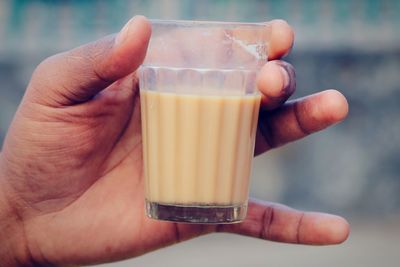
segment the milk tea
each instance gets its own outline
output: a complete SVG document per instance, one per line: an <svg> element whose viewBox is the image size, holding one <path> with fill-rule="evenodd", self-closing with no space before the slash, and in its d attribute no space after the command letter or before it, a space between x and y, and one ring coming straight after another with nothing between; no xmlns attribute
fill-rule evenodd
<svg viewBox="0 0 400 267"><path fill-rule="evenodd" d="M247 206L249 182L254 148L254 141L258 118L260 99L260 94L240 96L221 96L180 94L147 90L140 90L141 102L145 188L147 202L164 206L189 207L222 207Z"/></svg>

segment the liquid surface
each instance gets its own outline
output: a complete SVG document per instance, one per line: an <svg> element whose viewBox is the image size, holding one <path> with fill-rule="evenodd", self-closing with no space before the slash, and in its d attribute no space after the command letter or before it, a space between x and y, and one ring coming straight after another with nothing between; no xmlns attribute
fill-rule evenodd
<svg viewBox="0 0 400 267"><path fill-rule="evenodd" d="M183 205L228 205L247 202L249 181L254 148L254 142L259 110L260 100L260 95L242 96L209 96L187 95L141 90L141 103L143 140L144 172L146 184L146 200L153 202Z"/></svg>

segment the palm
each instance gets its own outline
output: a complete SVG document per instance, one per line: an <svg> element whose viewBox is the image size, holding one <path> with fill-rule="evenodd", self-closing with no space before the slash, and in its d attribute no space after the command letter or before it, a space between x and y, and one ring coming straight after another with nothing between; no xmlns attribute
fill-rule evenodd
<svg viewBox="0 0 400 267"><path fill-rule="evenodd" d="M57 147L58 152L68 148L71 143L79 144L73 154L73 159L70 155L52 154L37 162L38 155L31 155L37 163L32 163L36 169L43 169L47 166L36 166L42 162L84 162L79 169L72 166L57 168L58 183L52 182L52 192L63 192L68 179L69 192L55 202L44 194L40 200L30 205L36 206L39 215L28 221L26 228L33 241L42 239L43 243L36 243L48 261L57 262L60 258L75 259L82 263L88 262L110 260L115 258L119 259L129 251L136 251L136 255L175 241L176 227L172 224L153 221L145 217L144 206L144 187L142 177L142 161L139 99L136 87L112 86L97 99L79 106L69 107L63 111L64 122L58 127L72 131L66 135L59 135L51 142L55 144L65 144L65 147ZM122 112L110 112L107 117L101 115L114 105L130 107ZM81 126L88 124L88 120L95 120L101 127L92 127L85 132ZM90 136L97 135L101 137L89 145L84 143L86 135ZM47 137L43 137L38 133L39 137L34 141L41 146ZM82 121L80 116L76 116L76 112L87 114ZM92 153L88 156L87 151L100 150L101 153ZM38 132L47 133L50 129L41 128ZM73 242L74 246L65 246L65 241ZM22 115L15 123L20 126L19 119L24 120ZM43 179L43 177L32 177L32 179ZM113 129L120 129L120 132L113 132ZM104 255L104 250L110 252ZM48 175L49 180L54 178ZM25 198L30 201L29 195ZM72 176L74 180L67 178Z"/></svg>

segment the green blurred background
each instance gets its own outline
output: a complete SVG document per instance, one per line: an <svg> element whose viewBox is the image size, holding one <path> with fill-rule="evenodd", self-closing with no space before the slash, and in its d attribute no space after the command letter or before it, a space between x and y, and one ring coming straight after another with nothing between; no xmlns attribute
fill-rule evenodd
<svg viewBox="0 0 400 267"><path fill-rule="evenodd" d="M296 208L337 213L348 218L352 228L352 233L348 241L341 246L317 247L279 244L223 234L207 236L127 261L106 266L279 266L399 266L400 218L400 1L392 0L345 0L327 1L305 0L267 0L232 1L224 0L133 0L98 1L80 0L0 0L0 137L2 141L34 68L42 59L53 54L96 39L119 30L128 19L137 14L143 14L150 18L240 21L265 21L277 18L285 19L295 28L296 40L293 52L286 58L297 68L297 87L296 98L328 88L337 88L348 98L350 106L349 117L345 122L298 142L256 158L253 171L251 194L265 200L281 202Z"/></svg>

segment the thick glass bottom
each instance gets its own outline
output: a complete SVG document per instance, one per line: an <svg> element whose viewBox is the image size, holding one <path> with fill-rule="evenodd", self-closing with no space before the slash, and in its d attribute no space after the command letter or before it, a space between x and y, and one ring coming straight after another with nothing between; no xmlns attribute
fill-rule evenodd
<svg viewBox="0 0 400 267"><path fill-rule="evenodd" d="M245 219L247 210L247 203L240 205L189 205L169 204L146 201L146 210L148 217L155 219L177 222L190 223L212 224L235 223L240 222Z"/></svg>

